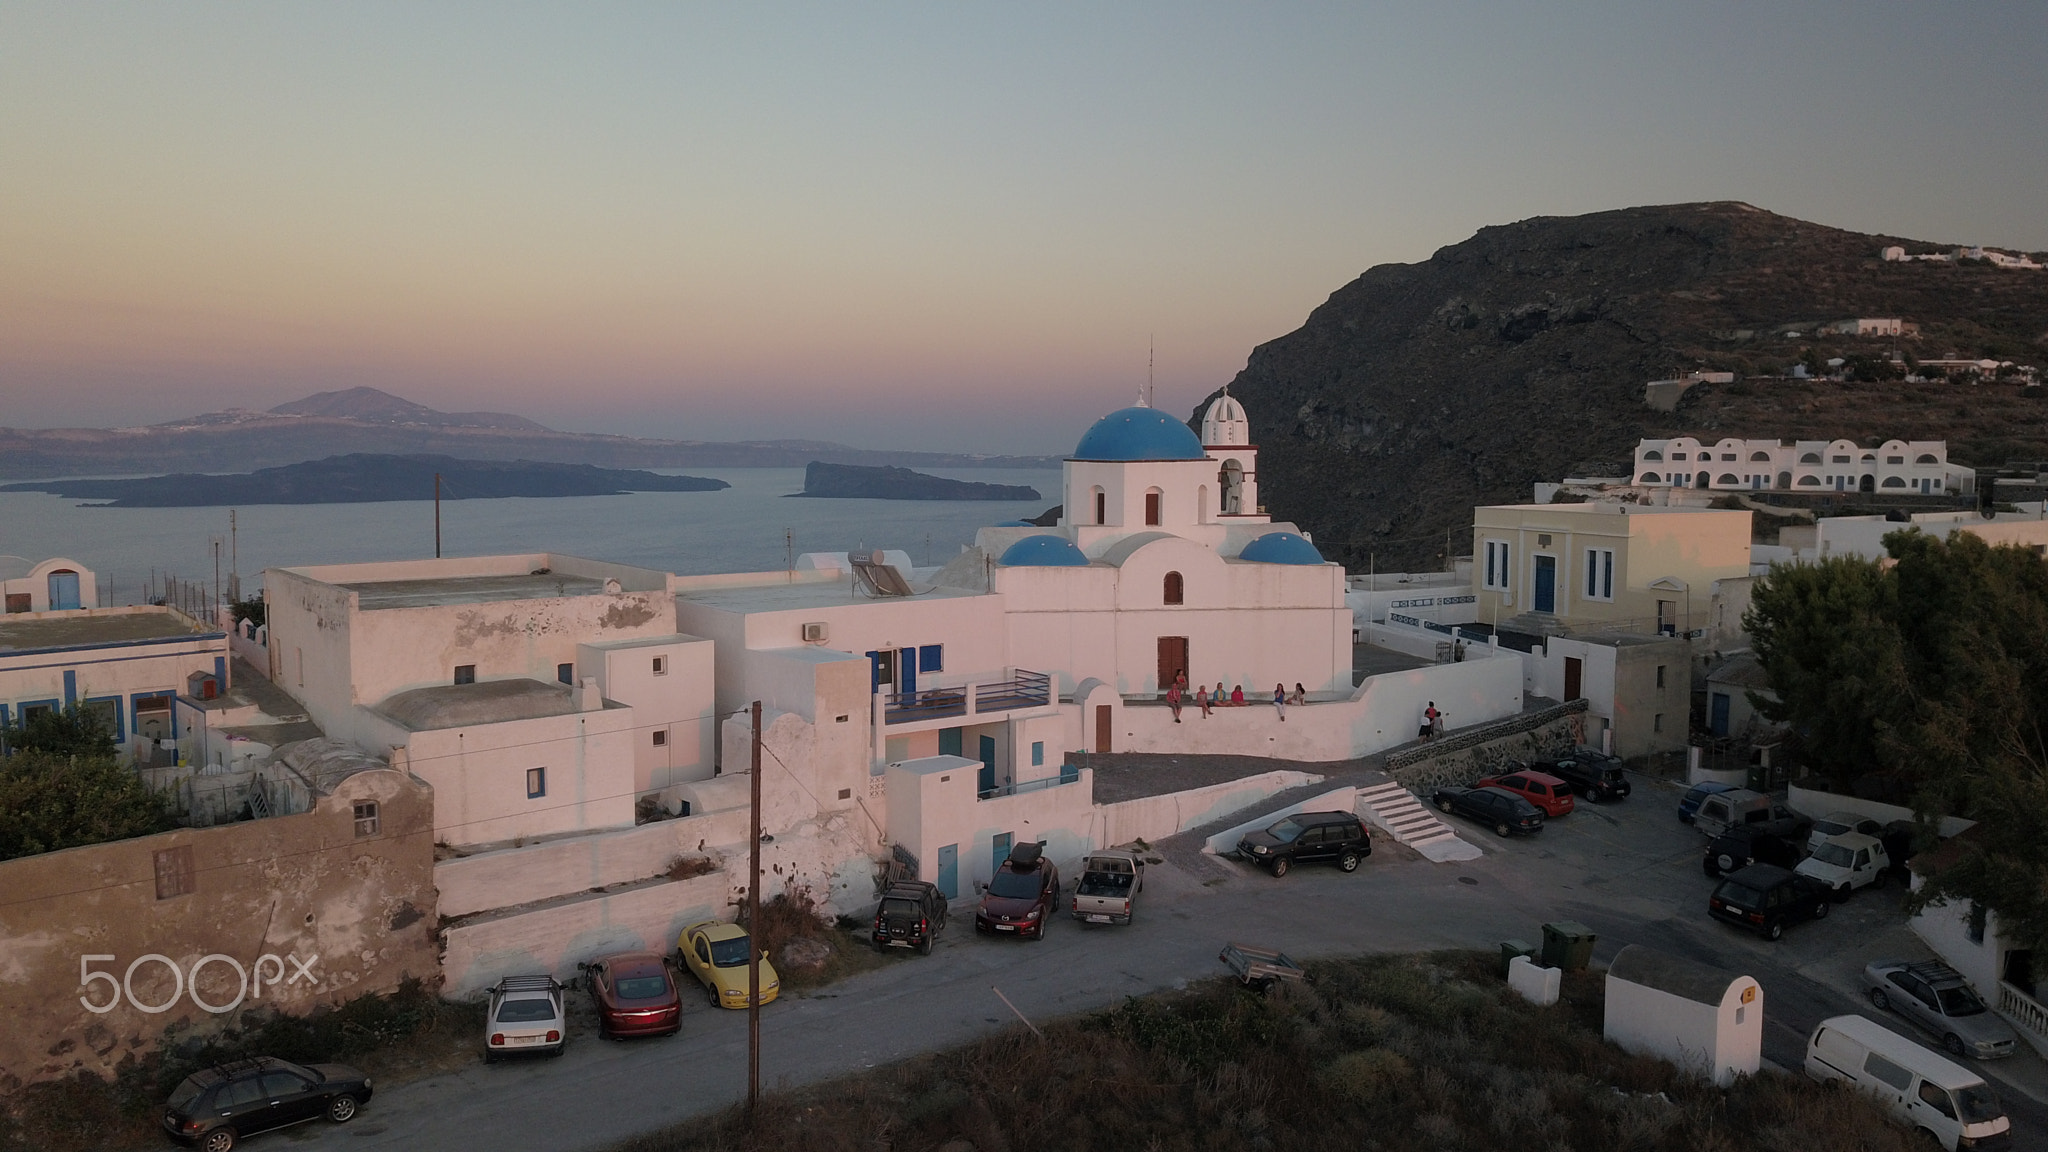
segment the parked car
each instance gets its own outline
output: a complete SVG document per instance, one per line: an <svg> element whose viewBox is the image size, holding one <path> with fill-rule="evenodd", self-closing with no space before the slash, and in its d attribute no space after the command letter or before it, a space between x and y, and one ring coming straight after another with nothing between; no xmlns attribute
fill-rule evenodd
<svg viewBox="0 0 2048 1152"><path fill-rule="evenodd" d="M1497 788L1469 788L1447 787L1434 791L1433 801L1441 811L1461 815L1491 826L1497 834L1504 837L1516 832L1533 834L1541 831L1545 822L1543 812L1521 796Z"/></svg>
<svg viewBox="0 0 2048 1152"><path fill-rule="evenodd" d="M1774 865L1758 863L1740 869L1724 878L1709 898L1709 912L1713 917L1750 929L1771 940L1781 939L1785 925L1805 919L1818 919L1826 917L1832 897L1825 884Z"/></svg>
<svg viewBox="0 0 2048 1152"><path fill-rule="evenodd" d="M485 1057L487 1064L512 1053L560 1055L565 1046L567 1028L562 984L549 975L506 976L489 989L485 1032L486 1036Z"/></svg>
<svg viewBox="0 0 2048 1152"><path fill-rule="evenodd" d="M161 1122L171 1138L209 1152L229 1152L243 1137L323 1117L335 1123L348 1123L372 1096L372 1080L354 1068L338 1064L300 1065L270 1057L259 1057L219 1065L188 1075L169 1096Z"/></svg>
<svg viewBox="0 0 2048 1152"><path fill-rule="evenodd" d="M1518 795L1543 811L1547 817L1557 817L1569 814L1575 807L1573 788L1565 780L1546 773L1526 769L1498 776L1481 777L1472 787L1481 788L1493 787Z"/></svg>
<svg viewBox="0 0 2048 1152"><path fill-rule="evenodd" d="M2018 1038L2014 1030L1997 1014L1990 1011L1957 970L1941 962L1916 963L1903 960L1883 960L1870 963L1863 972L1867 995L1875 1009L1896 1011L1940 1039L1943 1047L1953 1056L1986 1059L2009 1057L2015 1053Z"/></svg>
<svg viewBox="0 0 2048 1152"><path fill-rule="evenodd" d="M1823 1020L1809 1040L1804 1070L1815 1081L1848 1083L1874 1096L1899 1119L1921 1131L1945 1149L2001 1150L2013 1148L2009 1120L1996 1096L1981 1077L1867 1018L1848 1014Z"/></svg>
<svg viewBox="0 0 2048 1152"><path fill-rule="evenodd" d="M976 911L975 928L978 933L1005 933L1043 940L1049 919L1059 900L1060 880L1056 867L1043 857L1043 845L1036 843L1017 844L983 890L983 897Z"/></svg>
<svg viewBox="0 0 2048 1152"><path fill-rule="evenodd" d="M578 965L598 1012L600 1037L670 1036L680 1031L681 999L672 974L673 959L652 952L627 952Z"/></svg>
<svg viewBox="0 0 2048 1152"><path fill-rule="evenodd" d="M900 880L890 884L884 894L876 913L871 938L878 950L900 947L914 948L924 955L931 954L937 934L945 927L949 903L934 883L915 880Z"/></svg>
<svg viewBox="0 0 2048 1152"><path fill-rule="evenodd" d="M1617 801L1631 795L1632 788L1626 777L1621 759L1591 749L1580 748L1565 756L1531 762L1527 767L1563 780L1570 785L1577 795L1592 802Z"/></svg>
<svg viewBox="0 0 2048 1152"><path fill-rule="evenodd" d="M1084 862L1072 899L1071 912L1075 919L1091 923L1128 924L1133 921L1135 897L1142 891L1144 863L1136 854L1121 852L1103 852L1091 855Z"/></svg>
<svg viewBox="0 0 2048 1152"><path fill-rule="evenodd" d="M1372 851L1369 835L1361 821L1351 812L1296 812L1263 829L1249 833L1241 838L1238 849L1243 858L1265 865L1275 877L1285 876L1294 863L1335 862L1343 872L1352 873Z"/></svg>
<svg viewBox="0 0 2048 1152"><path fill-rule="evenodd" d="M749 1006L749 962L752 941L745 928L723 921L704 921L686 927L679 938L679 956L682 967L697 979L704 989L708 1002L715 1007L743 1010ZM767 1005L779 996L779 975L764 952L759 961L759 1004Z"/></svg>
<svg viewBox="0 0 2048 1152"><path fill-rule="evenodd" d="M1867 886L1882 886L1890 866L1883 844L1874 837L1851 832L1826 839L1804 860L1795 867L1795 872L1828 884L1838 900L1846 900L1855 889Z"/></svg>
<svg viewBox="0 0 2048 1152"><path fill-rule="evenodd" d="M1876 837L1881 835L1884 827L1879 821L1848 812L1834 812L1815 820L1809 834L1809 849L1817 849L1827 838L1851 832Z"/></svg>
<svg viewBox="0 0 2048 1152"><path fill-rule="evenodd" d="M1707 847L1703 862L1703 869L1708 877L1718 877L1741 869L1753 863L1765 863L1787 868L1793 868L1800 860L1800 845L1773 834L1743 827L1737 827L1712 840Z"/></svg>
<svg viewBox="0 0 2048 1152"><path fill-rule="evenodd" d="M1747 789L1734 789L1705 797L1694 814L1693 825L1714 837L1734 826L1750 826L1793 840L1806 840L1812 826L1811 818L1797 813L1770 797Z"/></svg>
<svg viewBox="0 0 2048 1152"><path fill-rule="evenodd" d="M1683 823L1693 823L1699 806L1707 797L1729 791L1734 790L1735 786L1716 782L1703 782L1690 788L1681 799L1677 807L1677 817Z"/></svg>
<svg viewBox="0 0 2048 1152"><path fill-rule="evenodd" d="M1915 853L1919 827L1911 820L1894 820L1885 824L1878 836L1884 845L1894 873L1902 881L1909 877L1907 864Z"/></svg>

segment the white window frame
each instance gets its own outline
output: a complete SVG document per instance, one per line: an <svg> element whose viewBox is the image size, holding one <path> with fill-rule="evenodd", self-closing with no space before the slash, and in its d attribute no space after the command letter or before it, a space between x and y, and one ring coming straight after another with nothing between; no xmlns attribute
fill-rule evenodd
<svg viewBox="0 0 2048 1152"><path fill-rule="evenodd" d="M1511 590L1511 567L1512 551L1509 541L1498 539L1484 539L1482 543L1482 555L1484 560L1481 572L1483 589L1490 591L1507 592ZM1499 563L1495 564L1496 549L1498 549Z"/></svg>
<svg viewBox="0 0 2048 1152"><path fill-rule="evenodd" d="M1614 601L1613 586L1615 551L1611 548L1589 547L1585 551L1585 580L1581 599L1610 603Z"/></svg>

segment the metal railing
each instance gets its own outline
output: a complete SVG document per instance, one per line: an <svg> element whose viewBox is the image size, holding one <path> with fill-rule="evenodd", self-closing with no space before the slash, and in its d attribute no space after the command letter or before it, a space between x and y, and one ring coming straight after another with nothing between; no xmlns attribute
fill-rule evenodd
<svg viewBox="0 0 2048 1152"><path fill-rule="evenodd" d="M1050 675L1016 668L1008 679L916 690L908 693L893 693L884 698L884 724L899 724L935 719L959 717L1048 705L1052 698Z"/></svg>
<svg viewBox="0 0 2048 1152"><path fill-rule="evenodd" d="M1033 792L1078 782L1080 778L1080 769L1073 765L1062 765L1059 775L1036 780L1004 785L978 792L977 799L984 800Z"/></svg>

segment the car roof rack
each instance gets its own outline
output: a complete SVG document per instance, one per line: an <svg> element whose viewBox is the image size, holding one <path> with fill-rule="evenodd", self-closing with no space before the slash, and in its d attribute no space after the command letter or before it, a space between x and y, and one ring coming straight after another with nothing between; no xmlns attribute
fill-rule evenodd
<svg viewBox="0 0 2048 1152"><path fill-rule="evenodd" d="M243 1073L267 1070L270 1066L263 1057L244 1057L225 1060L208 1066L207 1070L215 1073L224 1080Z"/></svg>
<svg viewBox="0 0 2048 1152"><path fill-rule="evenodd" d="M551 975L504 976L491 988L491 992L496 993L542 991L551 992L561 990L564 986Z"/></svg>
<svg viewBox="0 0 2048 1152"><path fill-rule="evenodd" d="M1940 961L1926 961L1906 964L1906 971L1931 984L1951 980L1963 980L1962 974L1948 964Z"/></svg>

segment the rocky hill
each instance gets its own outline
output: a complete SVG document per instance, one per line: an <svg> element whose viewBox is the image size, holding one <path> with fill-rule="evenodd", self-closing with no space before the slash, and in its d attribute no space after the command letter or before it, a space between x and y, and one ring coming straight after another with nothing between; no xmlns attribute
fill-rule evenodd
<svg viewBox="0 0 2048 1152"><path fill-rule="evenodd" d="M538 498L615 495L631 492L724 490L731 485L718 479L533 461L479 461L432 455L350 454L237 474L187 474L129 479L56 479L0 486L0 491L44 491L66 497L102 501L104 507L187 507L355 503L435 499L455 500L515 497Z"/></svg>
<svg viewBox="0 0 2048 1152"><path fill-rule="evenodd" d="M1778 379L1796 363L1841 358L1877 377L1893 340L1815 334L1823 324L1854 317L1901 317L1921 327L1895 346L1918 359L1987 358L2048 366L2048 273L1974 263L1886 262L1879 253L1891 244L1912 252L1945 251L1955 246L1855 233L1779 216L1743 203L1713 203L1639 208L1489 227L1421 263L1376 266L1332 294L1298 330L1258 347L1229 388L1246 406L1260 447L1260 495L1273 514L1311 529L1325 554L1356 568L1440 568L1448 532L1453 553L1467 552L1473 504L1529 501L1532 485L1601 461L1626 464L1639 437L1693 433L1746 437L1946 438L1954 458L1984 468L2016 458L2048 458L2048 401L2015 383L1826 382ZM1698 369L1736 372L1736 383L1693 387L1673 413L1654 412L1643 401L1643 384Z"/></svg>
<svg viewBox="0 0 2048 1152"><path fill-rule="evenodd" d="M964 500L1006 501L1040 499L1040 493L1032 487L964 481L930 475L897 467L846 465L814 461L807 465L804 490L792 496L820 498L959 501Z"/></svg>

